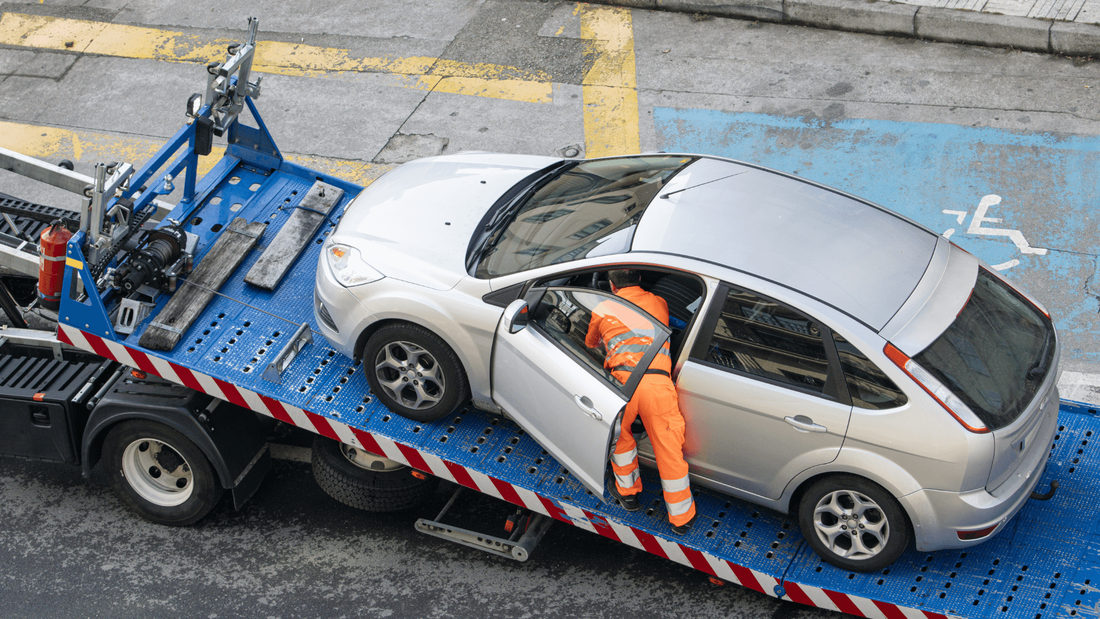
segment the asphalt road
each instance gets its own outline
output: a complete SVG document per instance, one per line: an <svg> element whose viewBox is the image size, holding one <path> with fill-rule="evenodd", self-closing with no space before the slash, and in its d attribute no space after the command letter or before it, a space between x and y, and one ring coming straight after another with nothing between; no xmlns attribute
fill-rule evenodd
<svg viewBox="0 0 1100 619"><path fill-rule="evenodd" d="M1075 399L1098 402L1098 309L1095 163L1100 149L1100 66L1089 60L656 12L619 10L560 2L445 0L413 3L324 1L298 5L266 1L163 3L156 0L0 3L0 145L51 160L70 158L87 175L96 161L142 161L180 126L186 97L205 88L205 64L242 35L247 15L259 16L262 42L256 70L265 77L258 108L287 157L365 183L412 157L469 150L596 156L643 150L699 150L756 161L867 196L934 228L991 263L1003 267L1049 306L1063 335L1063 368L1076 385ZM87 481L64 466L0 459L0 617L179 616L231 617L448 616L824 616L828 613L776 601L738 587L710 585L704 575L558 523L526 565L508 562L416 534L415 517L433 515L444 495L422 513L381 516L357 513L330 500L312 483L306 463L282 462L243 512L224 504L198 526L180 530L149 525L128 514L110 495L101 471ZM76 206L74 197L32 185L0 174L0 191L56 206ZM499 511L471 498L466 515ZM1003 200L978 213L988 194Z"/></svg>
<svg viewBox="0 0 1100 619"><path fill-rule="evenodd" d="M85 482L76 467L0 458L0 616L8 618L270 617L274 618L407 617L683 617L772 617L776 619L835 616L829 612L782 602L734 585L712 585L704 574L557 522L525 564L495 557L415 532L413 525L418 517L434 518L450 494L442 487L432 502L408 513L372 514L345 507L325 495L314 482L308 464L280 459L252 500L237 512L225 498L210 516L190 528L168 528L145 522L126 510L111 493L101 467ZM484 532L504 536L502 524L510 509L504 504L466 491L446 519L447 523L484 527Z"/></svg>

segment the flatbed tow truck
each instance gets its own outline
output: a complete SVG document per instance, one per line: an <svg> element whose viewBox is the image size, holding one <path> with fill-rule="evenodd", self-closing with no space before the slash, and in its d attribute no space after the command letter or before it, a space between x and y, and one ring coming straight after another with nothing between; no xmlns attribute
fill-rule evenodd
<svg viewBox="0 0 1100 619"><path fill-rule="evenodd" d="M563 522L774 597L858 616L893 619L954 617L1042 619L1100 616L1100 459L1091 453L1100 431L1098 409L1063 400L1059 426L1041 485L1059 478L1062 488L1048 501L1031 501L997 537L965 551L918 552L911 548L891 567L874 573L846 573L823 562L809 549L792 518L705 490L694 490L699 519L688 536L674 536L664 515L654 472L647 471L641 511L629 513L591 493L510 420L468 407L431 424L411 421L388 411L372 397L356 363L341 356L312 335L314 271L322 242L360 186L284 161L252 101L259 93L259 81L248 81L257 23L252 19L247 42L230 48L226 62L210 64L206 97L188 100L189 122L139 171L126 163L100 167L82 208L81 227L69 242L54 347L70 346L105 360L101 371L158 376L203 395L207 406L180 405L175 423L195 426L189 438L222 463L217 473L225 488L239 487L266 457L263 449L251 461L227 419L247 409L333 440L381 467L401 466L516 505L524 521L508 539L461 530L436 521L420 520L418 529L523 561L551 521ZM325 189L333 191L318 229L305 235L270 291L244 281L297 211L321 212L313 206ZM133 275L137 262L154 263L157 235L136 244L125 241L152 227L141 223L181 179L183 196L163 221L177 228L174 252L141 277ZM158 322L179 342L166 352L141 345L141 336L180 292L193 296L205 291L210 300L185 327ZM213 290L190 281L231 232L247 238L240 262ZM224 156L202 179L195 174L199 157L209 154L214 134L228 138ZM114 284L126 277L147 295L123 304ZM84 431L84 470L99 457L97 438ZM106 431L119 419L100 413L95 401L92 420ZM174 294L159 293L148 283L157 280L177 287ZM205 413L218 400L234 405L232 411ZM101 399L111 394L117 377L92 395ZM175 267L192 255L195 271ZM218 455L219 447L234 455L232 466ZM89 401L83 391L70 397L74 404ZM257 436L241 422L240 437ZM261 233L245 225L267 223ZM241 121L246 109L255 125ZM82 428L65 430L78 437Z"/></svg>

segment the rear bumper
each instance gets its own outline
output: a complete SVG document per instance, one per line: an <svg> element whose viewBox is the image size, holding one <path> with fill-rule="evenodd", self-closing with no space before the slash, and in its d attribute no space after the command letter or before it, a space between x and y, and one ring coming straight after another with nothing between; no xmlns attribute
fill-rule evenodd
<svg viewBox="0 0 1100 619"><path fill-rule="evenodd" d="M980 543L996 535L1025 505L1038 485L1046 466L1052 442L1058 426L1058 393L1055 388L1043 413L1045 417L1028 456L1008 479L993 491L982 489L963 493L934 490L921 490L899 499L913 521L917 551L924 551L969 547ZM959 539L960 532L983 531L987 529L988 533L976 539Z"/></svg>

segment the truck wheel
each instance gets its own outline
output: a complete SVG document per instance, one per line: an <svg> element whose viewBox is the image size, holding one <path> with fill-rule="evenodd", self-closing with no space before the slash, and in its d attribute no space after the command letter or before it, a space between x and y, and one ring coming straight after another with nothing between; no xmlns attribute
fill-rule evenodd
<svg viewBox="0 0 1100 619"><path fill-rule="evenodd" d="M903 510L891 494L880 486L866 479L850 475L835 475L813 483L804 494L799 504L798 512L800 527L806 540L818 555L827 562L846 571L861 572L877 571L891 565L907 547L909 539L909 525Z"/></svg>
<svg viewBox="0 0 1100 619"><path fill-rule="evenodd" d="M437 336L424 328L409 324L395 324L382 327L368 339L363 352L363 367L372 391L392 411L412 420L425 422L437 420L451 413L469 397L469 388L462 366L453 350Z"/></svg>
<svg viewBox="0 0 1100 619"><path fill-rule="evenodd" d="M323 437L317 437L313 443L312 462L314 476L319 486L332 498L353 508L374 512L395 512L412 508L430 498L438 485L438 478L417 472L405 465Z"/></svg>
<svg viewBox="0 0 1100 619"><path fill-rule="evenodd" d="M103 459L110 485L123 503L144 518L155 523L172 526L184 526L192 524L209 513L221 497L224 491L210 463L198 447L178 432L161 424L145 420L122 422L109 432L103 443Z"/></svg>

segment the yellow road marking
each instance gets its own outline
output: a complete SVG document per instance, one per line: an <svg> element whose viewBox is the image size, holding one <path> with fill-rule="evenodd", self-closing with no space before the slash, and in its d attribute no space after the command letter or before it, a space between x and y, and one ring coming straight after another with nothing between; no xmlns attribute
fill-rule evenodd
<svg viewBox="0 0 1100 619"><path fill-rule="evenodd" d="M377 72L394 76L396 85L406 88L537 103L552 103L552 85L548 75L499 65L464 63L427 57L384 58L355 58L348 50L261 40L253 66L256 71L294 76L320 76L346 73ZM593 157L639 152L640 146L635 57L630 9L576 5L581 16L581 38L593 40L599 54L582 84L586 156ZM201 63L224 58L224 49L235 40L157 29L82 20L6 13L0 16L0 43L31 48L64 50L129 58ZM75 160L143 162L156 153L163 141L94 132L0 122L0 145L41 158L71 158ZM360 184L367 184L390 167L354 161L286 154L286 158ZM209 170L221 155L220 149L211 156L200 159L200 174Z"/></svg>
<svg viewBox="0 0 1100 619"><path fill-rule="evenodd" d="M547 73L485 63L465 63L428 57L354 57L349 50L274 41L258 41L253 66L254 71L294 76L316 76L371 72L417 77L399 82L400 86L424 90L440 89L444 92L537 103L551 103L552 91L551 78ZM238 41L175 31L91 21L11 13L5 13L0 18L0 43L16 46L68 51L117 57L200 64L224 59L227 46Z"/></svg>
<svg viewBox="0 0 1100 619"><path fill-rule="evenodd" d="M581 38L594 40L598 50L597 59L583 81L585 148L587 158L634 153L640 151L639 123L635 59L631 13L629 9L587 6L579 6L581 21Z"/></svg>
<svg viewBox="0 0 1100 619"><path fill-rule="evenodd" d="M129 161L139 167L154 156L167 140L153 138L128 136L87 130L73 130L0 121L0 146L29 156L52 161L63 159L88 162ZM320 156L283 153L287 160L360 185L367 185L393 166ZM216 147L209 156L199 157L198 174L203 175L211 169L224 154L224 148Z"/></svg>

